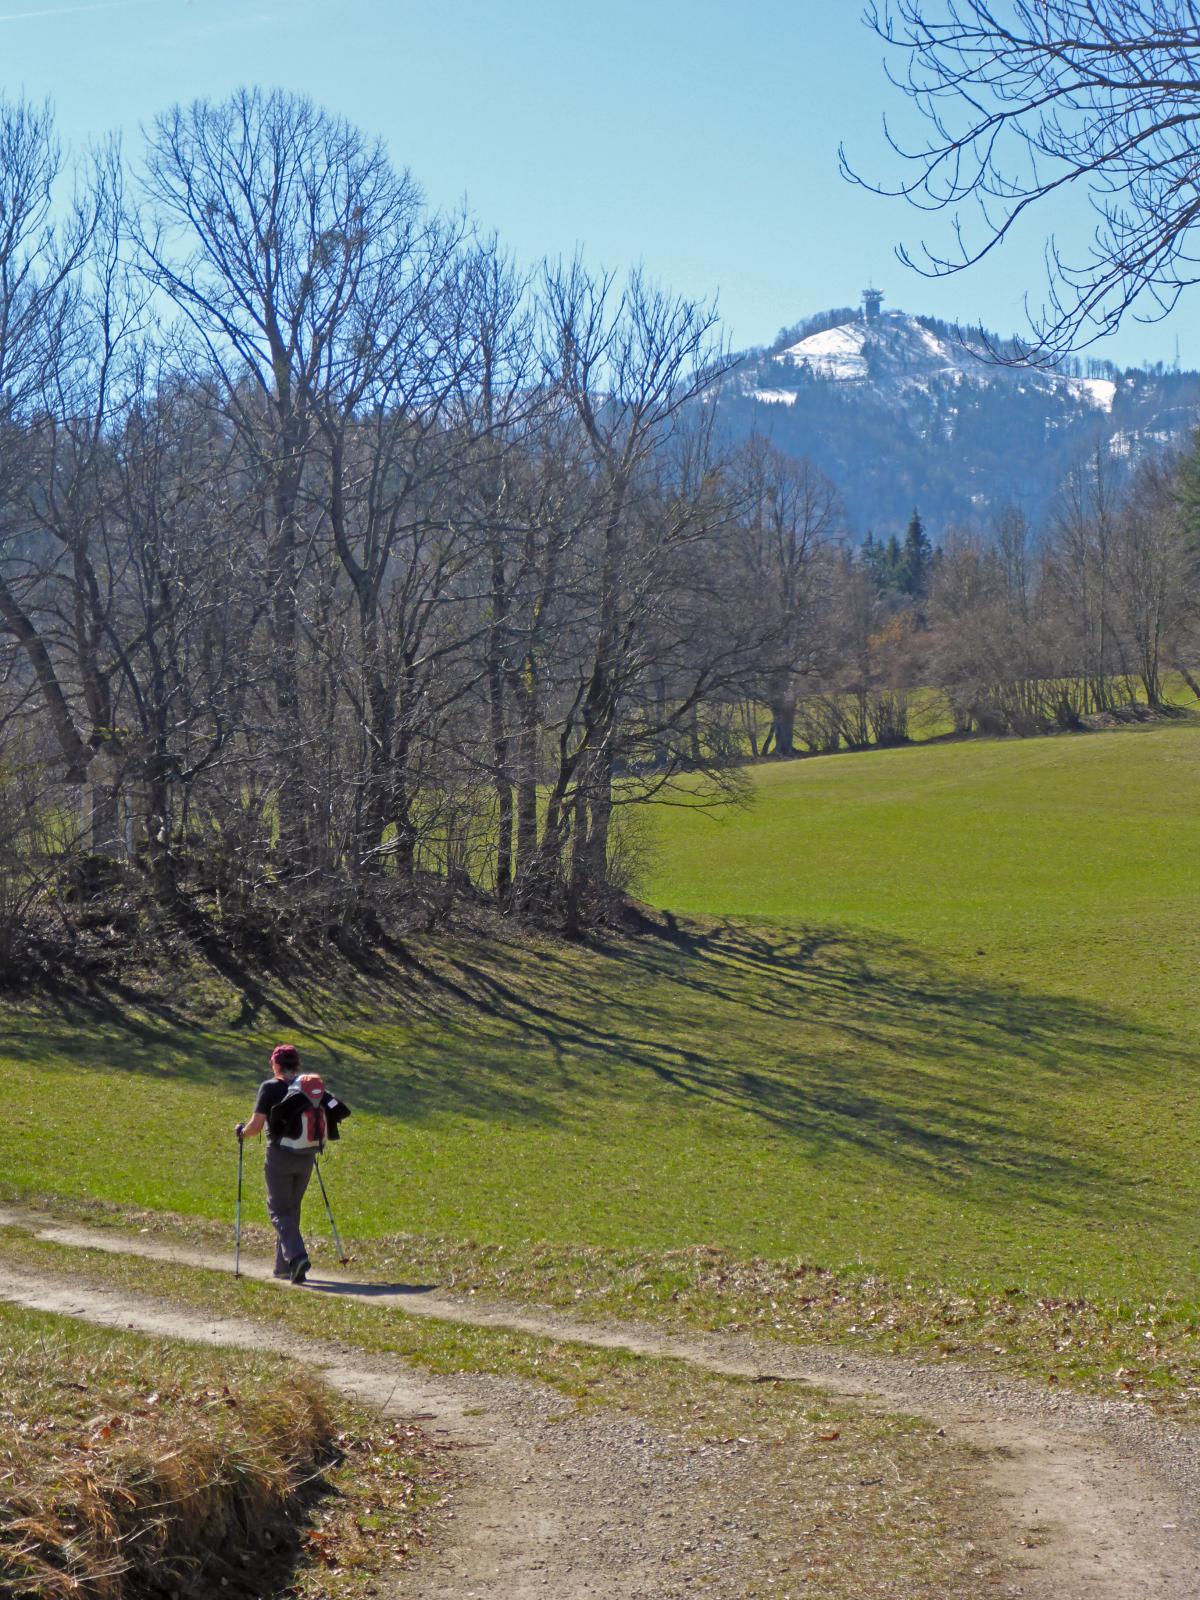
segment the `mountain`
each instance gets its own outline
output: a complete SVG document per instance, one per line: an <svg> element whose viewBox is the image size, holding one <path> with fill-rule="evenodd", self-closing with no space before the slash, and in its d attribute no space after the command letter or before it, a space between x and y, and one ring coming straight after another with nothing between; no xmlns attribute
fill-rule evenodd
<svg viewBox="0 0 1200 1600"><path fill-rule="evenodd" d="M840 487L854 534L900 532L916 505L935 539L954 525L986 528L993 510L1007 503L1021 504L1036 526L1050 513L1056 493L1071 467L1100 451L1117 476L1144 457L1184 444L1200 422L1200 373L1120 370L1098 361L1056 372L1011 362L1016 350L980 329L962 330L927 317L882 310L879 291L865 291L863 309L826 312L782 333L771 348L748 353L727 380L719 402L719 426L730 443L756 431L790 454L807 456Z"/></svg>

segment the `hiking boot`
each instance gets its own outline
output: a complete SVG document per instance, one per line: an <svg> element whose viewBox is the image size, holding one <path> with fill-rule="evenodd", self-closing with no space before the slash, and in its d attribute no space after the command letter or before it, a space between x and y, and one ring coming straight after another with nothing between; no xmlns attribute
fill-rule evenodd
<svg viewBox="0 0 1200 1600"><path fill-rule="evenodd" d="M292 1262L290 1268L290 1281L296 1285L301 1285L305 1282L311 1263L307 1255L302 1255Z"/></svg>

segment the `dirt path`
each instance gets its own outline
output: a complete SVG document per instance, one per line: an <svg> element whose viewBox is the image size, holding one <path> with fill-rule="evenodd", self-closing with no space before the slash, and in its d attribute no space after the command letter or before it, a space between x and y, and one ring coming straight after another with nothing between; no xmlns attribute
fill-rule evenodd
<svg viewBox="0 0 1200 1600"><path fill-rule="evenodd" d="M272 1336L281 1356L303 1361L335 1389L386 1414L420 1419L427 1432L471 1449L464 1481L453 1494L451 1517L439 1527L435 1547L385 1586L394 1600L472 1600L488 1596L511 1600L677 1600L699 1586L719 1600L741 1600L738 1551L751 1536L718 1509L725 1497L721 1480L732 1462L688 1456L639 1420L597 1416L581 1418L554 1393L517 1381L485 1377L429 1379L400 1364L280 1333ZM243 1319L189 1313L158 1302L0 1266L0 1299L106 1326L209 1344L262 1351L263 1328Z"/></svg>
<svg viewBox="0 0 1200 1600"><path fill-rule="evenodd" d="M716 1335L675 1336L644 1325L593 1325L541 1310L453 1299L412 1286L368 1285L324 1274L313 1289L392 1306L396 1311L689 1362L712 1372L812 1383L832 1397L927 1418L982 1452L981 1470L1003 1506L1011 1532L1010 1556L1025 1570L1022 1594L1068 1600L1194 1600L1200 1562L1200 1441L1190 1431L1159 1422L1135 1404L1075 1398L965 1368L856 1356L834 1350L790 1347ZM570 1468L547 1461L551 1474L532 1472L510 1410L491 1397L499 1413L491 1439L497 1462L511 1462L491 1498L464 1506L450 1566L469 1562L474 1529L475 1567L495 1556L497 1534L513 1516L512 1494L526 1509L531 1528L516 1535L544 1552L522 1568L520 1551L503 1557L496 1575L479 1573L480 1594L629 1595L648 1600L684 1592L691 1581L682 1552L696 1539L697 1511L689 1532L676 1525L672 1555L650 1527L645 1513L675 1487L686 1504L695 1485L653 1482L665 1460L656 1458L633 1496L589 1478L587 1447ZM175 1247L145 1237L68 1225L35 1214L0 1208L0 1224L19 1225L52 1242L229 1271L229 1254ZM392 1374L399 1408L436 1410L453 1437L479 1439L482 1429L464 1425L462 1400L408 1372ZM226 1330L248 1325L198 1319L159 1308L145 1312L164 1321L156 1330L196 1338L195 1327L223 1330L216 1342L235 1343ZM561 1407L527 1386L472 1379L462 1392L522 1390L522 1404L541 1404L544 1422ZM17 1299L52 1291L6 1271L0 1278L0 1296ZM94 1292L65 1291L74 1312L96 1321ZM329 1370L341 1388L362 1388L367 1374L331 1363ZM738 1594L734 1573L726 1566L723 1577L705 1584L709 1595ZM439 1600L471 1594L469 1586L420 1589ZM269 1266L242 1263L247 1276L270 1280ZM561 1570L564 1549L579 1553L574 1575ZM117 1324L132 1303L109 1295ZM559 1493L561 1471L577 1495L572 1505ZM637 1571L611 1564L623 1549L634 1558ZM597 1563L606 1530L620 1534ZM595 1527L598 1546L577 1532L584 1525ZM555 1487L544 1500L534 1491L540 1480ZM613 1454L595 1439L596 1462ZM735 1546L745 1530L722 1530ZM646 1429L637 1424L629 1437L645 1439ZM642 1526L636 1529L639 1491Z"/></svg>

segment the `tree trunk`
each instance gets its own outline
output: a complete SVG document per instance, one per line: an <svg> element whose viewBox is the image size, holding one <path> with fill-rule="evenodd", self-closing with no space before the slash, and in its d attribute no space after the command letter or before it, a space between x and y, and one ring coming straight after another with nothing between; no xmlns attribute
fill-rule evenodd
<svg viewBox="0 0 1200 1600"><path fill-rule="evenodd" d="M517 693L519 720L516 755L517 784L516 803L516 878L519 900L523 901L538 852L538 739L539 695L535 669L531 658L527 657L522 668L521 683Z"/></svg>
<svg viewBox="0 0 1200 1600"><path fill-rule="evenodd" d="M572 841L571 864L566 909L566 927L569 932L578 932L584 923L589 875L588 806L585 788L582 783L576 790L572 805Z"/></svg>
<svg viewBox="0 0 1200 1600"><path fill-rule="evenodd" d="M508 598L503 550L498 532L491 532L491 616L488 639L487 673L493 786L497 804L497 835L495 877L495 892L501 904L507 903L512 888L514 801L509 769L510 745L506 724L504 661L507 643Z"/></svg>
<svg viewBox="0 0 1200 1600"><path fill-rule="evenodd" d="M796 705L795 700L782 700L772 704L772 730L775 755L782 757L791 757L796 753L794 744Z"/></svg>
<svg viewBox="0 0 1200 1600"><path fill-rule="evenodd" d="M368 655L366 701L368 713L366 785L355 848L357 870L373 873L381 872L384 858L381 850L384 835L392 817L391 779L393 758L394 708L392 695L382 674L373 663L377 649L374 623L365 635L365 651Z"/></svg>
<svg viewBox="0 0 1200 1600"><path fill-rule="evenodd" d="M1195 698L1200 702L1200 683L1187 667L1180 661L1176 661L1175 666Z"/></svg>
<svg viewBox="0 0 1200 1600"><path fill-rule="evenodd" d="M272 606L271 673L277 724L278 808L281 867L284 873L302 873L309 860L309 829L304 789L300 781L304 763L305 732L301 721L299 683L299 620L296 511L299 491L300 454L299 425L286 398L277 400L278 409L285 414L279 426L280 461L275 467L272 502L274 528L268 553Z"/></svg>
<svg viewBox="0 0 1200 1600"><path fill-rule="evenodd" d="M82 792L83 847L91 853L115 860L121 859L124 853L120 811L121 775L115 756L109 747L103 745L91 758Z"/></svg>

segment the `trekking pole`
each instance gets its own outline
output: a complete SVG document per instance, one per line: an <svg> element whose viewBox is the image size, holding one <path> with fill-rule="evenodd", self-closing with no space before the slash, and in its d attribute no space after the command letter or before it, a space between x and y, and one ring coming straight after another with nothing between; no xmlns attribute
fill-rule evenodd
<svg viewBox="0 0 1200 1600"><path fill-rule="evenodd" d="M240 1278L241 1209L242 1205L242 1192L244 1140L239 1133L238 1142L238 1171L237 1194L235 1221L235 1279Z"/></svg>
<svg viewBox="0 0 1200 1600"><path fill-rule="evenodd" d="M318 1160L315 1163L319 1183L332 1233L338 1252L339 1264L349 1264L350 1258L346 1253L336 1226Z"/></svg>

